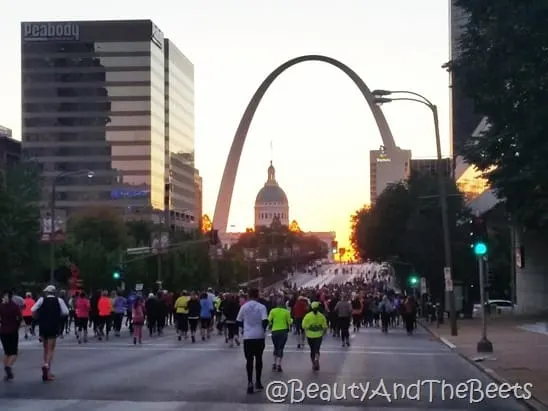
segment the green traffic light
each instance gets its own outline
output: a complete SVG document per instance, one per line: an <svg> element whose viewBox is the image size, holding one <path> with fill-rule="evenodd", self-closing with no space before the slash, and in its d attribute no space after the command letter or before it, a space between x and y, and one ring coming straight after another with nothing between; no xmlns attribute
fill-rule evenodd
<svg viewBox="0 0 548 411"><path fill-rule="evenodd" d="M113 274L113 278L117 280L118 279L120 278L120 273L118 272L114 272Z"/></svg>
<svg viewBox="0 0 548 411"><path fill-rule="evenodd" d="M413 276L409 278L409 282L411 285L415 285L418 284L419 280L417 277Z"/></svg>
<svg viewBox="0 0 548 411"><path fill-rule="evenodd" d="M482 256L486 254L487 252L487 246L486 244L482 242L477 242L479 243L475 243L473 247L474 253L477 256Z"/></svg>

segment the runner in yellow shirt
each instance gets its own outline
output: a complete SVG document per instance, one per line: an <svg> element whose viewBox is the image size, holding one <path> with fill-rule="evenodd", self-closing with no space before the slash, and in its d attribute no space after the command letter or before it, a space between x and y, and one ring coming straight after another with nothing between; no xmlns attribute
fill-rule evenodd
<svg viewBox="0 0 548 411"><path fill-rule="evenodd" d="M302 325L310 347L310 355L314 372L320 369L319 363L320 349L323 337L328 328L326 317L320 312L320 303L316 301L311 304L311 312L307 313L303 319Z"/></svg>
<svg viewBox="0 0 548 411"><path fill-rule="evenodd" d="M189 312L188 309L188 303L190 299L189 293L185 290L183 290L180 297L178 297L174 305L176 321L177 329L178 340L180 341L184 335L185 341L188 337L188 330L189 326L188 317Z"/></svg>
<svg viewBox="0 0 548 411"><path fill-rule="evenodd" d="M272 330L272 340L274 347L274 362L272 368L273 371L283 372L281 366L283 355L283 351L288 338L289 331L293 322L289 311L285 306L284 299L279 296L276 302L276 307L271 310L268 317L269 328Z"/></svg>

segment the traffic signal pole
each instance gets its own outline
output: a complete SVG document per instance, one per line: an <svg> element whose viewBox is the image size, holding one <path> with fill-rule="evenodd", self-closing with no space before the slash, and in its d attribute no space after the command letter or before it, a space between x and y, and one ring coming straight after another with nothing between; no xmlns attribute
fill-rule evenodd
<svg viewBox="0 0 548 411"><path fill-rule="evenodd" d="M479 255L477 259L478 261L478 265L480 289L480 298L482 318L482 336L481 340L477 344L477 353L493 353L493 346L491 342L487 339L487 312L486 308L485 287L485 266L484 255Z"/></svg>

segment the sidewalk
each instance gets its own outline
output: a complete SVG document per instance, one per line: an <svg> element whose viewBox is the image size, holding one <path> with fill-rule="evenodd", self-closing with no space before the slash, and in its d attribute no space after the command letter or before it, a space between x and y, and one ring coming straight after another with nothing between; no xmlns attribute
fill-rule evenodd
<svg viewBox="0 0 548 411"><path fill-rule="evenodd" d="M487 355L477 353L477 342L481 339L482 327L481 319L473 319L459 320L458 327L458 336L451 336L448 319L438 328L436 323L432 324L420 321L434 336L468 359L496 380L522 384L527 383L533 383L532 393L536 400L528 405L533 409L546 409L541 406L548 407L548 335L524 330L518 327L543 321L546 321L546 317L532 317L509 316L489 319L487 327L487 335L493 346L493 354Z"/></svg>

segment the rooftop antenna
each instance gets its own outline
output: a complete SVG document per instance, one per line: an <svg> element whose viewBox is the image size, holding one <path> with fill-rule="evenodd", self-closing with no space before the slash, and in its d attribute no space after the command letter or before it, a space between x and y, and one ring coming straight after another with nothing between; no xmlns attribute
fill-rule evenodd
<svg viewBox="0 0 548 411"><path fill-rule="evenodd" d="M270 163L272 166L273 160L273 143L271 139L270 144L270 156L271 158Z"/></svg>

